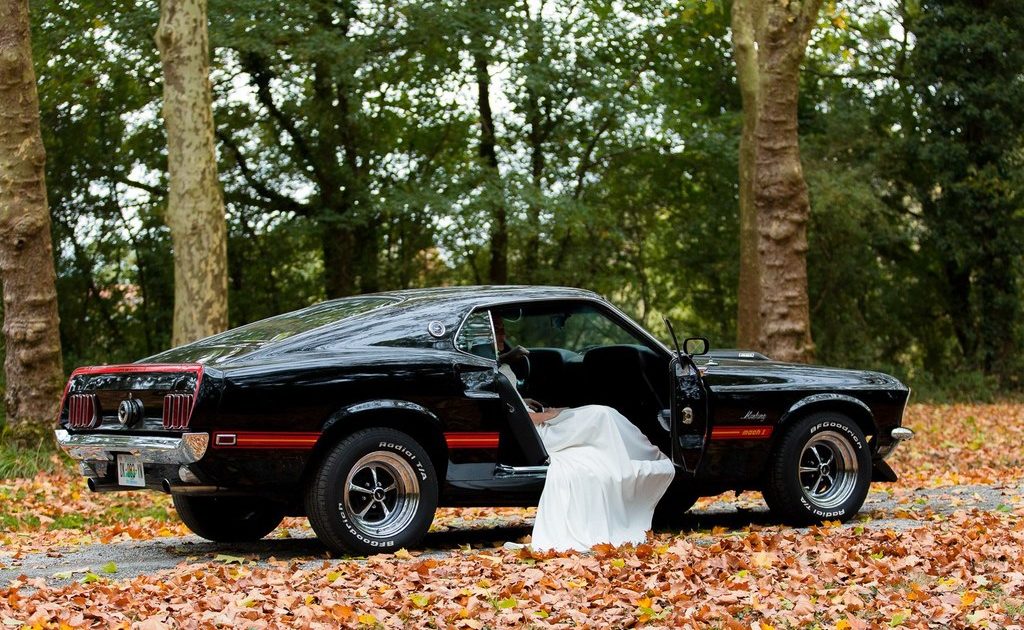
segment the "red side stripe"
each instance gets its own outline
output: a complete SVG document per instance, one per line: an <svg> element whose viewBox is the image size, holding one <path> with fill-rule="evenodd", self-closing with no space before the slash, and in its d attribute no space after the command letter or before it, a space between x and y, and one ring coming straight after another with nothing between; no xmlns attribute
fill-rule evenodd
<svg viewBox="0 0 1024 630"><path fill-rule="evenodd" d="M304 449L313 448L320 436L320 432L236 432L224 431L214 433L213 446L217 448L264 449L279 448ZM499 441L499 432L454 432L445 434L446 443L450 449L493 449L498 447ZM236 439L235 443L231 445L218 444L217 435L234 435Z"/></svg>
<svg viewBox="0 0 1024 630"><path fill-rule="evenodd" d="M298 449L309 449L315 445L321 434L316 432L215 432L213 443L214 448L270 449L275 448ZM217 436L222 434L235 435L236 439L235 443L230 445L218 444Z"/></svg>
<svg viewBox="0 0 1024 630"><path fill-rule="evenodd" d="M732 440L756 439L768 439L772 434L773 430L773 426L732 426L714 427L712 430L712 439Z"/></svg>
<svg viewBox="0 0 1024 630"><path fill-rule="evenodd" d="M449 449L493 449L498 447L499 441L499 432L452 432L450 433L445 433L445 439Z"/></svg>

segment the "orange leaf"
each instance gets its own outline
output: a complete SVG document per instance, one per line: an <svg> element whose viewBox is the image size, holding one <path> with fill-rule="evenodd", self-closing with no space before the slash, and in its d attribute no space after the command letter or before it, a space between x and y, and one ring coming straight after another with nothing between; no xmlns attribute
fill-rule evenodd
<svg viewBox="0 0 1024 630"><path fill-rule="evenodd" d="M337 619L343 621L347 620L353 616L354 612L351 607L339 604L335 604L331 609L331 614Z"/></svg>

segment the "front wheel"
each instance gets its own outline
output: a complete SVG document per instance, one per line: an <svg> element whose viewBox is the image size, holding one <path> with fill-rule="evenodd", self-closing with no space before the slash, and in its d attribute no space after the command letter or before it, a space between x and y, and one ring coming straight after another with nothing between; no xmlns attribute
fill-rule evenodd
<svg viewBox="0 0 1024 630"><path fill-rule="evenodd" d="M174 494L172 500L178 515L189 529L200 537L217 542L243 542L259 540L275 529L282 522L284 515L283 507L258 497L218 496L194 496Z"/></svg>
<svg viewBox="0 0 1024 630"><path fill-rule="evenodd" d="M319 539L334 552L365 554L385 552L416 545L426 533L433 519L438 497L438 482L435 470L424 448L408 434L389 428L373 428L359 431L347 437L329 451L311 479L305 497L308 518Z"/></svg>
<svg viewBox="0 0 1024 630"><path fill-rule="evenodd" d="M845 415L826 412L811 415L799 421L786 431L771 460L764 497L770 509L784 520L795 525L805 525L830 520L846 521L857 513L867 496L871 478L871 458L867 441L859 426Z"/></svg>

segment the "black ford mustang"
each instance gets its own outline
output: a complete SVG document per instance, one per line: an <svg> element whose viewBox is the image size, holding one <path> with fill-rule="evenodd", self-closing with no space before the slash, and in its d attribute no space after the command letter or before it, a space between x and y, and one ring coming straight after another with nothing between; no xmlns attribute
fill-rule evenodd
<svg viewBox="0 0 1024 630"><path fill-rule="evenodd" d="M669 515L686 511L698 497L730 490L760 489L772 510L794 524L849 518L861 507L871 482L896 480L883 458L913 433L900 425L909 389L885 374L773 362L754 352L722 351L705 354L706 340L688 339L681 350L668 348L601 297L585 290L545 287L460 287L392 292L334 300L237 328L130 364L77 368L68 382L56 432L59 443L77 461L92 491L155 489L170 493L181 518L198 535L216 541L252 540L266 535L288 514L307 516L320 539L333 550L363 553L415 545L428 529L437 505L535 505L543 486L548 456L514 388L548 406L610 405L624 414L677 464L677 477L658 510ZM511 353L518 384L500 375L493 323L500 317L510 341L528 350Z"/></svg>

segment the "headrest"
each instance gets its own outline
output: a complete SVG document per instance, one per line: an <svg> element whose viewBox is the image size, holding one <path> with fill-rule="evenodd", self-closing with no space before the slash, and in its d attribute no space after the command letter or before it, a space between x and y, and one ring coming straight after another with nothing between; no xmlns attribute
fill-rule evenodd
<svg viewBox="0 0 1024 630"><path fill-rule="evenodd" d="M643 357L639 348L631 345L616 345L594 348L586 352L583 362L588 371L595 370L614 370L620 374L622 368L643 370L645 365Z"/></svg>
<svg viewBox="0 0 1024 630"><path fill-rule="evenodd" d="M531 362L531 366L539 372L550 375L556 375L561 371L568 357L574 354L568 351L556 348L531 348L529 357Z"/></svg>

